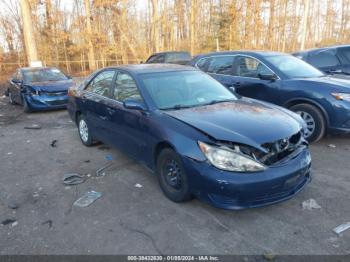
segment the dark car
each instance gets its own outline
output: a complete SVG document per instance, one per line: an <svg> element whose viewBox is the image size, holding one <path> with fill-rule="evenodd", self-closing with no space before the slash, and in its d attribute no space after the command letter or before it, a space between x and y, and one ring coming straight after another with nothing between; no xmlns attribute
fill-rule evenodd
<svg viewBox="0 0 350 262"><path fill-rule="evenodd" d="M164 52L152 54L146 61L145 63L147 64L162 63L168 63L186 65L192 58L190 54L190 53L183 51L170 51L168 52Z"/></svg>
<svg viewBox="0 0 350 262"><path fill-rule="evenodd" d="M195 68L176 65L130 65L103 69L93 74L79 87L71 91L67 108L70 116L77 125L82 143L88 146L92 145L95 139L116 147L129 155L157 174L160 186L167 197L176 202L188 200L195 196L218 207L233 209L262 206L289 199L302 189L310 180L310 170L311 160L307 144L303 136L303 121L297 114L280 107L251 99L238 97L211 77Z"/></svg>
<svg viewBox="0 0 350 262"><path fill-rule="evenodd" d="M227 87L234 87L236 92L240 95L270 102L287 108L301 115L307 124L306 137L310 142L316 141L320 139L327 133L346 133L350 132L350 82L340 79L336 79L325 75L317 69L305 62L293 56L281 53L270 52L236 51L226 52L212 53L195 57L190 64L206 72Z"/></svg>
<svg viewBox="0 0 350 262"><path fill-rule="evenodd" d="M59 69L51 67L40 67L36 68L19 68L9 81L9 87L7 92L11 104L18 104L23 105L24 111L28 112L36 110L44 110L65 108L68 100L68 90L73 84L72 79L64 74Z"/></svg>
<svg viewBox="0 0 350 262"><path fill-rule="evenodd" d="M350 80L350 45L342 45L340 46L336 46L326 47L297 52L293 53L293 55L305 61L327 74L331 74L337 77L346 79Z"/></svg>

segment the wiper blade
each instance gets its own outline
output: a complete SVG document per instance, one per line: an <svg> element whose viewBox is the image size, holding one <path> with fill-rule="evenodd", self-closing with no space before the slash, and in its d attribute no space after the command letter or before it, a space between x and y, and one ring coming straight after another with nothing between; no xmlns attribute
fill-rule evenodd
<svg viewBox="0 0 350 262"><path fill-rule="evenodd" d="M235 101L235 99L225 99L223 100L213 100L205 104L206 105L213 105L214 104L228 102Z"/></svg>
<svg viewBox="0 0 350 262"><path fill-rule="evenodd" d="M193 107L194 106L185 105L177 104L179 105L175 105L171 107L161 108L161 110L177 110L187 108Z"/></svg>

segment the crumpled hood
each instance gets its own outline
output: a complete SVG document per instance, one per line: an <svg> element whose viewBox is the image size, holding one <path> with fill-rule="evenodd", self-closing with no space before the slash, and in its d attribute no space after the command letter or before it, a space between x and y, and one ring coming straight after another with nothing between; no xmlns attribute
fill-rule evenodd
<svg viewBox="0 0 350 262"><path fill-rule="evenodd" d="M315 83L319 84L319 87L328 88L332 91L334 90L346 92L350 92L350 83L349 79L331 76L327 76L325 77L310 78L294 79L301 82L306 83L315 84Z"/></svg>
<svg viewBox="0 0 350 262"><path fill-rule="evenodd" d="M57 81L37 82L32 82L26 85L31 87L32 89L47 92L57 92L68 91L69 87L70 87L73 85L73 81L71 80L65 80L63 81Z"/></svg>
<svg viewBox="0 0 350 262"><path fill-rule="evenodd" d="M165 113L203 132L217 140L228 141L245 144L259 148L263 143L272 142L289 137L297 133L302 128L302 124L290 115L271 104L265 103L261 103L255 100L247 99L240 99L233 102L228 102L179 110L165 111Z"/></svg>

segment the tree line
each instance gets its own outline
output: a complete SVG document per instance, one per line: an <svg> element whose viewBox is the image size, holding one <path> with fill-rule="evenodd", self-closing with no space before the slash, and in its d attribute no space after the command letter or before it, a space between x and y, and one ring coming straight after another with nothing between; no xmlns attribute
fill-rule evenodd
<svg viewBox="0 0 350 262"><path fill-rule="evenodd" d="M350 39L350 0L68 0L27 0L33 24L33 34L39 58L46 65L58 66L69 72L86 72L96 68L121 63L138 63L154 52L173 50L183 50L190 51L192 55L211 51L245 49L271 50L286 52L296 51L301 49L336 44L348 43ZM7 64L16 66L26 64L22 14L20 9L19 0L0 0L0 69L4 71Z"/></svg>

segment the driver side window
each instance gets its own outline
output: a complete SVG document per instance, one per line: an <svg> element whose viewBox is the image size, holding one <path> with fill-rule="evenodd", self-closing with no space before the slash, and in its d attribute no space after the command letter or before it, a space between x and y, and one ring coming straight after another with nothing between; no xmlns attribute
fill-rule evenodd
<svg viewBox="0 0 350 262"><path fill-rule="evenodd" d="M122 72L118 72L115 81L115 87L113 97L116 100L122 102L127 99L131 99L139 101L142 101L142 98L135 81L128 73Z"/></svg>
<svg viewBox="0 0 350 262"><path fill-rule="evenodd" d="M236 66L235 71L233 75L237 76L255 78L259 78L260 73L261 74L273 74L273 72L263 64L259 61L250 57L240 56L236 58Z"/></svg>

